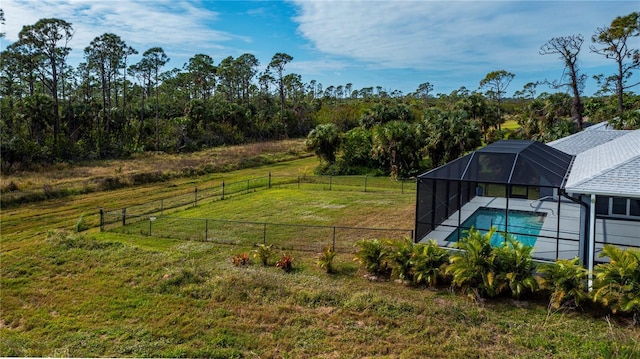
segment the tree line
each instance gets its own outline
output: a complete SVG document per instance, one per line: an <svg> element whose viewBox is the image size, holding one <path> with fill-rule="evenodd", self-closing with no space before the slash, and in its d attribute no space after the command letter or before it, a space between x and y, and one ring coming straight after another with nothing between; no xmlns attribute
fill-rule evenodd
<svg viewBox="0 0 640 359"><path fill-rule="evenodd" d="M585 116L592 122L615 119L616 126L630 128L638 126L640 99L630 91L632 71L640 67L640 56L631 39L640 35L639 12L613 19L611 25L594 31L590 50L616 62L616 72L611 75L595 75L602 89L593 97L582 97L585 75L580 72L578 58L584 39L581 34L554 38L541 46L540 55L558 55L567 75L560 80L529 83L509 97L506 91L515 74L505 70L491 71L474 91L463 87L448 94L434 94L434 85L428 82L420 84L415 92L385 91L380 86L355 89L351 83L326 87L314 80L304 84L300 75L285 71L293 57L285 53L275 53L263 72L257 57L248 53L236 57L228 56L217 63L207 54L195 54L182 67L167 70L170 59L161 47L152 47L143 51L137 62L132 61L140 53L116 34L106 33L93 39L84 50L84 61L75 67L68 65L69 43L75 33L72 24L62 19L47 18L23 27L17 40L0 53L0 129L3 173L38 163L126 157L144 151L185 152L216 146L291 137L308 137L308 145L324 160L319 172L346 173L372 173L399 176L408 176L451 160L483 144L506 137L531 138L547 141L581 129ZM506 120L515 120L521 126L516 130L500 128ZM558 92L536 92L540 85L547 85Z"/></svg>

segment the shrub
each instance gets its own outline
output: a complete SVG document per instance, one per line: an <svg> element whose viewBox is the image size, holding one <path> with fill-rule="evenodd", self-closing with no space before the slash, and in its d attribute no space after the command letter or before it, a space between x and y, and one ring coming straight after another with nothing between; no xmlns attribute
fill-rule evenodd
<svg viewBox="0 0 640 359"><path fill-rule="evenodd" d="M248 254L246 253L241 253L236 255L232 256L231 261L234 266L246 266L251 264L251 261Z"/></svg>
<svg viewBox="0 0 640 359"><path fill-rule="evenodd" d="M254 255L254 258L257 258L263 265L264 266L269 266L268 262L270 258L273 254L272 245L260 244L258 244L257 247L258 248L253 251Z"/></svg>
<svg viewBox="0 0 640 359"><path fill-rule="evenodd" d="M594 271L596 279L594 285L593 300L601 303L609 308L613 313L622 312L633 313L636 318L640 315L640 250L634 249L623 250L615 246L609 245L605 245L599 257L608 257L611 262L597 265Z"/></svg>
<svg viewBox="0 0 640 359"><path fill-rule="evenodd" d="M276 262L275 267L280 268L286 272L290 272L293 268L293 259L290 255L284 254L280 260Z"/></svg>
<svg viewBox="0 0 640 359"><path fill-rule="evenodd" d="M533 247L525 245L512 237L507 235L503 244L499 247L493 249L496 257L498 280L501 284L505 282L511 293L512 297L519 298L524 294L528 292L532 293L538 290L538 283L533 273L536 267L532 257Z"/></svg>
<svg viewBox="0 0 640 359"><path fill-rule="evenodd" d="M435 240L429 240L426 244L422 243L417 244L413 248L411 263L412 276L414 283L418 284L425 283L431 287L435 287L438 283L446 278L446 268L449 263L449 253L446 249L440 248Z"/></svg>
<svg viewBox="0 0 640 359"><path fill-rule="evenodd" d="M325 271L330 274L335 272L333 265L333 261L337 253L332 249L330 243L325 250L321 253L318 259L318 266Z"/></svg>
<svg viewBox="0 0 640 359"><path fill-rule="evenodd" d="M371 240L361 240L356 243L357 251L356 251L354 260L357 260L360 264L364 266L366 271L371 274L385 274L388 272L387 257L387 250L379 240L375 239Z"/></svg>
<svg viewBox="0 0 640 359"><path fill-rule="evenodd" d="M392 276L393 276L401 280L407 280L412 281L412 273L411 269L414 244L411 239L407 238L397 241L386 241L389 246L386 255L388 259L388 263L392 270Z"/></svg>
<svg viewBox="0 0 640 359"><path fill-rule="evenodd" d="M450 258L450 265L446 268L446 273L452 275L452 284L456 286L460 287L464 290L477 289L478 295L492 297L498 295L503 289L503 285L496 280L497 269L495 261L496 257L491 246L491 237L496 231L494 227L487 233L483 235L477 230L470 228L466 237L460 239L454 246L462 251L453 254Z"/></svg>
<svg viewBox="0 0 640 359"><path fill-rule="evenodd" d="M551 290L550 306L555 309L565 305L579 305L581 301L587 297L587 271L579 262L579 258L575 258L570 260L564 259L559 259L552 263L547 263L540 266L537 271L541 274L541 287Z"/></svg>

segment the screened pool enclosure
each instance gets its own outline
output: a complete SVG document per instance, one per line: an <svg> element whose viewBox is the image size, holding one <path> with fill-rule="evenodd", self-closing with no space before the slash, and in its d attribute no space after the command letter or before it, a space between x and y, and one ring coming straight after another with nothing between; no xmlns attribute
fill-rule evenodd
<svg viewBox="0 0 640 359"><path fill-rule="evenodd" d="M574 156L565 153L536 141L517 140L506 140L496 142L418 177L415 240L436 239L441 246L450 247L464 235L466 230L472 227L484 232L494 227L513 236L524 243L534 247L534 258L549 260L560 258L585 257L585 251L582 247L586 212L584 204L565 194L563 190ZM504 238L497 233L492 240L496 245Z"/></svg>

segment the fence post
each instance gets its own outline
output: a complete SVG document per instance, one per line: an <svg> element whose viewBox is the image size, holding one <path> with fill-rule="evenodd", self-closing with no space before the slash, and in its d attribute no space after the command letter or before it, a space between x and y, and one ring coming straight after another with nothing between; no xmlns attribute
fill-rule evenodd
<svg viewBox="0 0 640 359"><path fill-rule="evenodd" d="M198 197L198 188L199 187L195 186L194 195L195 198L194 203L194 207L197 207Z"/></svg>
<svg viewBox="0 0 640 359"><path fill-rule="evenodd" d="M149 236L152 236L152 226L153 220L151 216L149 219Z"/></svg>
<svg viewBox="0 0 640 359"><path fill-rule="evenodd" d="M205 241L208 241L208 219L205 219Z"/></svg>
<svg viewBox="0 0 640 359"><path fill-rule="evenodd" d="M122 226L126 226L126 207L124 208L122 208Z"/></svg>
<svg viewBox="0 0 640 359"><path fill-rule="evenodd" d="M416 238L414 236L414 231L413 229L409 232L411 233L410 236L411 234L411 238L415 243Z"/></svg>
<svg viewBox="0 0 640 359"><path fill-rule="evenodd" d="M250 180L247 180L247 193L249 193L250 189Z"/></svg>
<svg viewBox="0 0 640 359"><path fill-rule="evenodd" d="M401 179L401 194L404 194L404 179Z"/></svg>
<svg viewBox="0 0 640 359"><path fill-rule="evenodd" d="M263 226L263 244L266 245L267 229L267 223L264 223Z"/></svg>
<svg viewBox="0 0 640 359"><path fill-rule="evenodd" d="M298 186L298 191L300 188L300 177L298 174L297 182Z"/></svg>
<svg viewBox="0 0 640 359"><path fill-rule="evenodd" d="M104 230L104 211L102 207L101 206L99 210L100 214L100 231L103 232Z"/></svg>
<svg viewBox="0 0 640 359"><path fill-rule="evenodd" d="M164 199L163 197L160 201L160 214L161 216L164 215Z"/></svg>
<svg viewBox="0 0 640 359"><path fill-rule="evenodd" d="M332 247L332 251L336 252L335 251L336 234L336 228L334 225L333 230Z"/></svg>
<svg viewBox="0 0 640 359"><path fill-rule="evenodd" d="M271 189L272 183L272 176L271 171L269 171L268 176L268 188Z"/></svg>
<svg viewBox="0 0 640 359"><path fill-rule="evenodd" d="M220 199L224 200L225 192L225 183L226 182L222 181L222 198Z"/></svg>
<svg viewBox="0 0 640 359"><path fill-rule="evenodd" d="M329 186L330 184L329 189L331 192L332 188L332 176L331 174L329 175L330 181Z"/></svg>
<svg viewBox="0 0 640 359"><path fill-rule="evenodd" d="M364 192L367 192L367 180L368 176L366 175L365 174L364 188Z"/></svg>

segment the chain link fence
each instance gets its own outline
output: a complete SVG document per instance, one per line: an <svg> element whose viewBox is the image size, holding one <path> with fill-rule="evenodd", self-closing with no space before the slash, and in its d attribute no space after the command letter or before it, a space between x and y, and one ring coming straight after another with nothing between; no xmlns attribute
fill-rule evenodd
<svg viewBox="0 0 640 359"><path fill-rule="evenodd" d="M293 188L309 190L380 192L415 195L417 182L413 179L392 180L388 178L361 176L273 176L269 175L230 183L223 182L218 186L201 189L196 186L193 191L175 196L115 210L100 210L100 227L102 231L108 230L122 233L230 244L252 245L259 244L271 244L280 249L319 251L331 245L334 250L342 252L352 252L355 242L362 239L384 238L395 239L406 237L413 238L413 229L401 229L369 228L274 223L185 218L169 215L180 210L228 198L232 196L273 188Z"/></svg>

